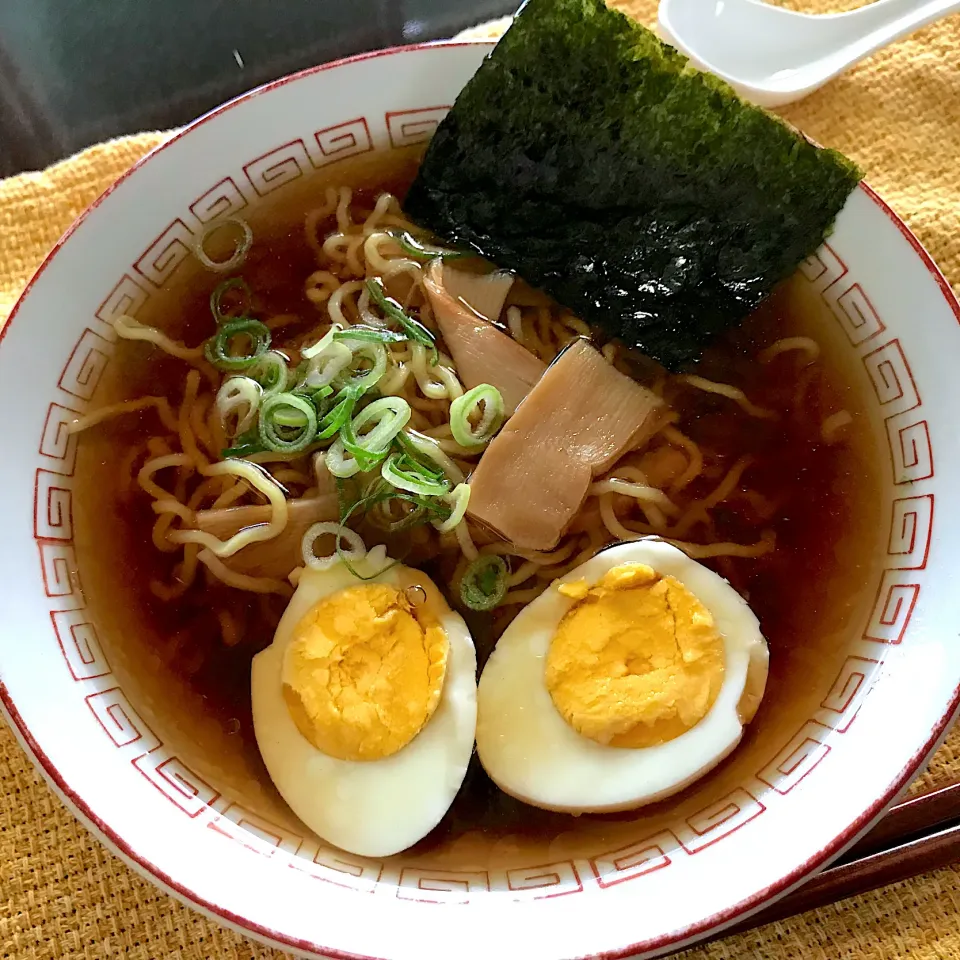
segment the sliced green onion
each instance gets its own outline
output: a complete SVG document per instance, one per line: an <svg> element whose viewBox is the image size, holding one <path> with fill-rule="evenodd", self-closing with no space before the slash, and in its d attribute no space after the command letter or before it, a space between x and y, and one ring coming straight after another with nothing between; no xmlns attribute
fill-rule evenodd
<svg viewBox="0 0 960 960"><path fill-rule="evenodd" d="M384 314L386 318L395 322L401 327L410 339L426 347L431 349L431 365L436 365L439 358L434 335L430 330L421 323L408 315L397 301L388 296L381 280L375 277L367 280L366 285L371 297Z"/></svg>
<svg viewBox="0 0 960 960"><path fill-rule="evenodd" d="M334 340L339 341L348 340L387 343L406 342L409 338L406 334L386 329L380 329L359 324L334 334Z"/></svg>
<svg viewBox="0 0 960 960"><path fill-rule="evenodd" d="M321 351L310 356L303 382L307 387L314 388L330 385L342 373L350 367L354 359L354 353L348 345L340 343L336 343L331 340Z"/></svg>
<svg viewBox="0 0 960 960"><path fill-rule="evenodd" d="M361 392L348 386L340 392L335 399L335 404L318 424L317 441L324 441L338 433L346 422L351 418L357 401Z"/></svg>
<svg viewBox="0 0 960 960"><path fill-rule="evenodd" d="M391 234L400 248L406 254L417 259L427 261L438 257L444 259L457 259L474 256L473 252L446 248L422 242L406 231L397 231Z"/></svg>
<svg viewBox="0 0 960 960"><path fill-rule="evenodd" d="M461 580L460 593L463 603L472 610L485 611L493 609L501 603L507 593L509 571L506 563L502 557L496 554L481 554L468 565Z"/></svg>
<svg viewBox="0 0 960 960"><path fill-rule="evenodd" d="M253 429L239 436L235 440L233 446L226 448L221 451L221 457L225 459L234 458L242 458L257 453L264 452L267 448L261 443L258 430Z"/></svg>
<svg viewBox="0 0 960 960"><path fill-rule="evenodd" d="M412 430L403 432L396 437L396 445L400 448L400 452L406 454L416 466L417 471L438 482L449 478L443 463L421 449L418 440L424 436Z"/></svg>
<svg viewBox="0 0 960 960"><path fill-rule="evenodd" d="M215 367L223 371L234 371L245 370L257 362L268 351L271 341L271 331L260 321L248 318L226 321L214 336L207 340L205 347L205 358ZM249 342L249 353L236 355L233 350L235 338L246 338Z"/></svg>
<svg viewBox="0 0 960 960"><path fill-rule="evenodd" d="M387 450L394 439L409 421L412 411L408 402L401 397L389 396L372 402L356 415L352 422L352 429L359 437L361 429L371 423L376 425L359 441L366 449L375 450L381 449Z"/></svg>
<svg viewBox="0 0 960 960"><path fill-rule="evenodd" d="M224 380L216 396L215 404L223 430L228 431L230 417L236 415L238 419L233 434L240 435L244 434L254 427L261 401L262 393L261 385L248 376L233 376Z"/></svg>
<svg viewBox="0 0 960 960"><path fill-rule="evenodd" d="M470 495L470 486L466 483L459 483L450 493L442 496L441 500L451 506L450 516L443 520L432 520L433 524L440 533L446 533L452 531L463 520L468 506Z"/></svg>
<svg viewBox="0 0 960 960"><path fill-rule="evenodd" d="M336 482L340 516L340 525L345 528L351 517L359 511L361 516L365 514L369 505L383 498L383 494L377 489L371 494L365 495L348 505L345 495L346 482L338 478ZM340 549L338 540L338 555L351 574L358 579L366 581L378 576L398 563L396 559L382 568L378 562L375 566L380 568L367 575L361 574L352 564L349 559ZM372 560L377 550L383 551L384 563L387 559L384 547L374 547L368 553L368 557Z"/></svg>
<svg viewBox="0 0 960 960"><path fill-rule="evenodd" d="M347 563L360 561L366 555L367 551L363 540L356 532L340 523L330 522L318 522L309 527L301 540L301 550L304 564L312 569L319 570L328 569L340 560ZM324 535L334 535L334 552L329 556L318 557L315 552L315 542ZM350 549L343 548L343 540L349 544Z"/></svg>
<svg viewBox="0 0 960 960"><path fill-rule="evenodd" d="M311 346L302 348L300 352L302 358L306 360L310 360L324 351L333 341L336 334L341 329L339 325L335 323L331 327L321 338L321 339Z"/></svg>
<svg viewBox="0 0 960 960"><path fill-rule="evenodd" d="M268 450L285 453L296 453L306 449L317 438L318 422L316 409L309 400L290 393L280 393L266 397L261 405L258 429L261 442Z"/></svg>
<svg viewBox="0 0 960 960"><path fill-rule="evenodd" d="M359 512L361 516L368 517L376 524L390 533L396 533L432 517L443 518L445 513L436 500L422 497L398 490L380 479L368 487L367 492L356 500L349 508L345 509L344 489L346 485L338 479L338 493L341 505L341 522L345 523L355 514ZM380 522L376 515L370 516L377 507L384 507L391 502L399 502L409 504L415 509L400 521L391 520L384 514L385 522Z"/></svg>
<svg viewBox="0 0 960 960"><path fill-rule="evenodd" d="M285 404L276 408L273 412L272 422L276 425L283 428L291 428L299 430L303 429L308 422L308 416L300 407L294 408ZM297 399L306 399L297 397Z"/></svg>
<svg viewBox="0 0 960 960"><path fill-rule="evenodd" d="M437 467L439 476L445 476L455 484L463 482L465 478L463 471L456 464L443 450L435 439L411 429L405 431L398 438L399 445L418 460L425 461Z"/></svg>
<svg viewBox="0 0 960 960"><path fill-rule="evenodd" d="M402 452L419 461L425 470L438 477L444 476L444 469L442 464L427 453L422 451L420 441L432 439L411 429L398 435L396 441Z"/></svg>
<svg viewBox="0 0 960 960"><path fill-rule="evenodd" d="M338 437L324 454L324 461L329 473L338 479L347 479L354 476L361 471L361 466L355 457L347 453L342 438Z"/></svg>
<svg viewBox="0 0 960 960"><path fill-rule="evenodd" d="M196 257L207 269L215 272L224 273L232 272L240 267L244 261L252 245L253 237L252 229L245 220L235 217L227 217L211 222L205 226L195 245L194 250ZM240 237L235 241L232 254L225 260L220 261L212 259L206 251L206 244L211 236L229 226L240 230Z"/></svg>
<svg viewBox="0 0 960 960"><path fill-rule="evenodd" d="M334 392L332 387L328 386L313 389L302 387L298 387L292 391L294 395L302 397L310 401L316 410L318 418L324 418L330 411L334 404L330 399Z"/></svg>
<svg viewBox="0 0 960 960"><path fill-rule="evenodd" d="M401 452L393 454L386 459L381 469L383 479L398 489L423 496L442 496L450 490L450 484L442 475L438 478L437 473L406 453Z"/></svg>
<svg viewBox="0 0 960 960"><path fill-rule="evenodd" d="M210 301L211 312L217 325L232 320L245 318L251 316L253 294L247 282L242 277L235 277L224 281L217 286L211 294ZM240 302L240 306L231 310L224 309L223 302L224 297L230 290L240 290L244 295Z"/></svg>
<svg viewBox="0 0 960 960"><path fill-rule="evenodd" d="M412 495L401 495L399 491L395 491L394 495L385 497L371 507L367 514L371 522L389 534L394 535L428 520L430 511L423 503L414 503ZM412 507L407 513L398 518L392 514L391 507L396 504L405 504ZM408 501L407 496L411 496Z"/></svg>
<svg viewBox="0 0 960 960"><path fill-rule="evenodd" d="M450 409L450 428L456 442L464 447L475 447L487 444L501 427L504 419L504 405L500 392L490 384L479 384L451 402ZM471 422L471 418L480 412L482 406L482 413L476 427Z"/></svg>
<svg viewBox="0 0 960 960"><path fill-rule="evenodd" d="M271 350L266 352L248 372L249 376L253 378L262 388L264 395L283 392L287 389L290 378L290 373L286 357L278 351Z"/></svg>
<svg viewBox="0 0 960 960"><path fill-rule="evenodd" d="M400 433L411 417L412 411L408 402L401 397L389 396L372 402L357 414L352 421L344 424L340 433L340 440L345 451L351 455L357 463L360 471L367 472L385 458L395 437ZM371 424L373 428L361 436L360 431Z"/></svg>
<svg viewBox="0 0 960 960"><path fill-rule="evenodd" d="M342 369L337 382L345 387L352 387L363 393L373 388L386 373L388 361L386 349L382 343L365 341L349 341L345 339L334 346L350 350L352 354L350 364ZM357 369L356 364L365 359L371 366L367 369Z"/></svg>

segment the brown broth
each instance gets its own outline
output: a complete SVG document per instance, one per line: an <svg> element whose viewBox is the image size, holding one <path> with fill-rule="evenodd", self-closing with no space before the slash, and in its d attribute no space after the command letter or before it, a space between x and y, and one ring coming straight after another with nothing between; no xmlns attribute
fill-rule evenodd
<svg viewBox="0 0 960 960"><path fill-rule="evenodd" d="M698 374L740 386L755 404L783 410L800 372L796 355L783 356L766 367L753 360L758 349L782 336L812 335L822 344L821 373L810 385L810 417L772 422L750 417L729 400L686 390L676 396L684 431L704 447L720 452L714 475L694 492L705 494L742 453L756 457L747 486L777 505L769 526L777 534L776 552L763 558L706 561L739 589L757 614L770 645L771 669L766 696L746 741L776 744L784 731L810 714L818 678L832 676L843 657L843 638L864 613L872 580L881 505L875 427L863 409L864 389L852 364L846 363L835 323L799 282L792 281L701 363ZM78 460L77 545L81 574L104 644L127 693L144 716L197 772L240 796L262 817L298 826L271 786L256 749L250 709L249 672L252 656L270 643L285 601L259 598L217 585L189 592L183 601L159 602L146 587L152 577L168 579L176 555L158 553L149 536L154 517L146 496L121 492L117 452L155 433L155 415L150 412L105 424L83 437ZM641 815L652 821L684 804L691 791L643 813L573 819L537 811L507 797L491 784L475 760L457 800L442 824L416 851L442 861L456 838L471 835L532 838L554 854L569 830L609 836ZM304 279L316 267L303 235L303 213L328 182L318 179L276 204L252 212L255 245L242 274L272 313L295 312L308 324L317 314L302 292ZM186 264L173 285L150 303L140 318L193 345L209 335L212 327L208 298L218 279ZM122 343L99 397L105 401L151 393L181 401L185 365L141 344ZM416 156L410 153L384 166L359 163L338 178L368 191L388 189L401 195L415 168ZM745 500L733 500L715 513L720 537L752 543L761 527ZM820 420L843 408L855 418L842 444L826 445L819 438ZM495 641L487 616L468 616L482 663ZM216 610L226 608L245 629L235 647L223 646ZM710 778L721 781L738 777L741 749Z"/></svg>

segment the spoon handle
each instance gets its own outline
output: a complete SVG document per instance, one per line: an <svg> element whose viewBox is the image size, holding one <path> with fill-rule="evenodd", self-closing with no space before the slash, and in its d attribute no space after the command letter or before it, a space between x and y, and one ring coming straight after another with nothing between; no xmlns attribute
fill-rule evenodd
<svg viewBox="0 0 960 960"><path fill-rule="evenodd" d="M960 9L960 0L929 0L919 3L915 0L876 0L866 6L832 17L836 28L843 31L849 41L849 64L870 55L884 46Z"/></svg>

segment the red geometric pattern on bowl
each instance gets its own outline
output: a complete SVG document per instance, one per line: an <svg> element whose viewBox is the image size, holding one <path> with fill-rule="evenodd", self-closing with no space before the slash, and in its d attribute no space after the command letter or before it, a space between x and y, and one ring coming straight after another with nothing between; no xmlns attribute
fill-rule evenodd
<svg viewBox="0 0 960 960"><path fill-rule="evenodd" d="M404 147L425 143L430 140L437 126L449 111L450 105L386 112L385 117L390 144L394 148Z"/></svg>
<svg viewBox="0 0 960 960"><path fill-rule="evenodd" d="M892 503L892 518L887 552L889 557L898 558L895 567L904 570L925 568L929 554L933 528L934 496L929 494L899 498Z"/></svg>
<svg viewBox="0 0 960 960"><path fill-rule="evenodd" d="M751 792L742 787L738 787L725 797L713 802L687 819L677 831L678 841L688 853L695 854L718 842L737 831L749 822L763 813L766 808Z"/></svg>
<svg viewBox="0 0 960 960"><path fill-rule="evenodd" d="M598 886L603 888L618 884L644 876L669 866L672 861L669 854L680 847L679 841L672 832L664 830L650 837L606 852L590 859L589 863Z"/></svg>
<svg viewBox="0 0 960 960"><path fill-rule="evenodd" d="M446 903L466 903L477 893L491 891L490 873L484 870L466 871L427 869L406 867L401 870L396 894L399 899L411 899L425 902Z"/></svg>
<svg viewBox="0 0 960 960"><path fill-rule="evenodd" d="M236 803L230 803L223 811L223 817L210 827L258 851L272 856L278 850L295 857L305 843L305 839L295 834Z"/></svg>
<svg viewBox="0 0 960 960"><path fill-rule="evenodd" d="M361 892L374 893L383 873L383 864L350 854L331 847L324 847L314 842L315 851L311 857L307 856L311 842L307 842L301 850L301 855L290 862L291 868L301 871L315 878L349 889Z"/></svg>
<svg viewBox="0 0 960 960"><path fill-rule="evenodd" d="M315 132L314 137L323 159L316 166L320 167L350 157L373 151L374 147L369 128L365 117L360 117Z"/></svg>
<svg viewBox="0 0 960 960"><path fill-rule="evenodd" d="M78 439L77 435L69 433L67 427L82 411L53 402L48 409L41 435L38 452L44 459L40 462L53 472L72 477L74 473Z"/></svg>
<svg viewBox="0 0 960 960"><path fill-rule="evenodd" d="M189 817L193 818L199 816L219 798L219 792L186 767L177 757L173 756L162 745L156 749L137 757L132 762L135 768L142 774L166 797Z"/></svg>
<svg viewBox="0 0 960 960"><path fill-rule="evenodd" d="M283 145L251 161L243 166L244 173L258 195L262 197L306 175L312 167L307 147L302 139L297 139Z"/></svg>
<svg viewBox="0 0 960 960"><path fill-rule="evenodd" d="M225 177L190 205L189 209L199 222L205 224L210 223L221 217L231 217L236 215L247 206L248 202L237 184L232 177Z"/></svg>
<svg viewBox="0 0 960 960"><path fill-rule="evenodd" d="M42 540L37 539L37 543L40 556L41 576L46 597L56 603L51 606L51 612L78 609L82 608L85 602L76 560L76 554L72 543Z"/></svg>
<svg viewBox="0 0 960 960"><path fill-rule="evenodd" d="M178 218L167 226L164 230L143 253L133 265L133 270L155 287L160 288L170 279L177 268L191 253L195 245L196 238L183 220Z"/></svg>
<svg viewBox="0 0 960 960"><path fill-rule="evenodd" d="M868 680L878 669L880 661L869 657L853 655L847 657L829 692L821 703L821 709L837 715L833 728L840 732L845 732L853 721L869 688Z"/></svg>
<svg viewBox="0 0 960 960"><path fill-rule="evenodd" d="M112 322L118 317L124 315L134 317L149 298L149 293L130 275L124 274L96 311L96 318L101 322L100 335L114 342L117 338Z"/></svg>
<svg viewBox="0 0 960 960"><path fill-rule="evenodd" d="M148 753L161 745L159 739L131 704L122 690L117 686L89 695L85 698L87 705L105 732L117 748L125 748L135 745L137 756L143 753Z"/></svg>
<svg viewBox="0 0 960 960"><path fill-rule="evenodd" d="M847 275L848 269L829 243L825 243L816 255L801 265L800 271L822 297L848 338L852 346L857 346L878 335L886 329L871 302L858 282L840 284L836 282Z"/></svg>
<svg viewBox="0 0 960 960"><path fill-rule="evenodd" d="M68 611L51 611L51 617L60 649L74 680L92 680L110 675L110 667L103 653L95 625L85 610L70 610Z"/></svg>
<svg viewBox="0 0 960 960"><path fill-rule="evenodd" d="M863 635L865 640L887 644L900 644L908 626L920 594L920 584L913 582L901 582L904 576L895 570L886 570L883 575L871 616Z"/></svg>
<svg viewBox="0 0 960 960"><path fill-rule="evenodd" d="M113 681L93 623L87 620L71 542L71 483L76 455L76 438L66 434L63 425L87 408L113 352L111 319L122 313L136 314L156 287L169 281L194 246L202 225L236 213L257 198L279 190L315 169L375 148L371 128L394 148L428 140L448 106L386 112L381 128L365 116L303 135L245 163L189 204L134 261L105 298L93 322L103 326L84 330L65 362L59 384L71 406L52 401L39 442L34 524L53 628L67 667L108 738L129 756L133 767L186 816L264 856L286 858L291 868L356 892L373 892L388 877L397 897L428 902L466 902L477 893L495 891L514 899L543 899L610 887L656 874L680 858L694 856L737 832L830 759L831 740L849 730L883 663L882 645L901 643L921 591L915 572L925 566L933 533L934 494L902 496L892 504L885 568L876 587L876 600L863 632L862 648L849 655L817 712L761 766L755 777L688 819L641 841L598 853L582 861L565 860L498 871L388 868L389 861L352 856L266 820L221 795L168 749L145 723L117 685L91 692L83 687ZM896 484L933 477L933 454L919 392L901 343L895 338L881 342L886 329L864 290L834 249L826 245L801 266L801 272L829 309L862 362L890 442L890 464Z"/></svg>
<svg viewBox="0 0 960 960"><path fill-rule="evenodd" d="M806 722L800 730L759 774L758 778L780 794L785 795L797 785L829 754L831 747L827 741L830 728L816 721L811 720Z"/></svg>
<svg viewBox="0 0 960 960"><path fill-rule="evenodd" d="M114 349L114 345L88 327L84 332L74 348L60 377L58 385L63 391L80 400L89 400L93 395Z"/></svg>
<svg viewBox="0 0 960 960"><path fill-rule="evenodd" d="M73 533L72 518L73 479L43 468L37 468L35 486L34 537L38 540L58 540L71 541Z"/></svg>
<svg viewBox="0 0 960 960"><path fill-rule="evenodd" d="M884 332L886 328L869 299L862 289L859 283L854 283L851 287L838 293L835 299L828 297L827 301L848 337L852 346L856 346Z"/></svg>
<svg viewBox="0 0 960 960"><path fill-rule="evenodd" d="M546 898L566 895L583 891L583 886L575 864L571 861L559 861L553 863L528 867L510 869L506 871L506 883L508 891L527 894L532 898Z"/></svg>

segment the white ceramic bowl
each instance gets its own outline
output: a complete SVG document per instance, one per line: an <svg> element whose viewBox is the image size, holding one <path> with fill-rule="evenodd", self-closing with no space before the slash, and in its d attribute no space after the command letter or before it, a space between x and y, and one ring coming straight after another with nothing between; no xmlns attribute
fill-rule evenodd
<svg viewBox="0 0 960 960"><path fill-rule="evenodd" d="M912 779L948 728L960 696L960 592L952 547L960 538L960 453L955 418L960 392L953 359L960 355L960 309L943 277L901 221L865 186L852 194L830 243L801 268L858 379L884 444L881 555L864 558L872 601L827 672L809 671L805 712L742 747L730 765L665 811L622 818L590 829L571 818L567 831L536 847L520 837L380 861L346 855L319 842L272 808L259 788L194 760L176 718L144 699L123 653L124 638L101 636L74 575L73 512L77 440L64 433L63 422L97 402L96 389L114 350L111 316L135 312L176 274L202 224L278 195L311 171L369 151L425 141L489 46L450 44L386 51L319 68L272 84L212 112L170 140L121 179L78 221L45 261L4 328L0 356L0 408L6 411L0 472L2 499L0 699L22 743L66 802L128 862L181 899L248 934L308 955L440 960L524 955L528 960L653 955L736 921L792 888L854 841Z"/></svg>

